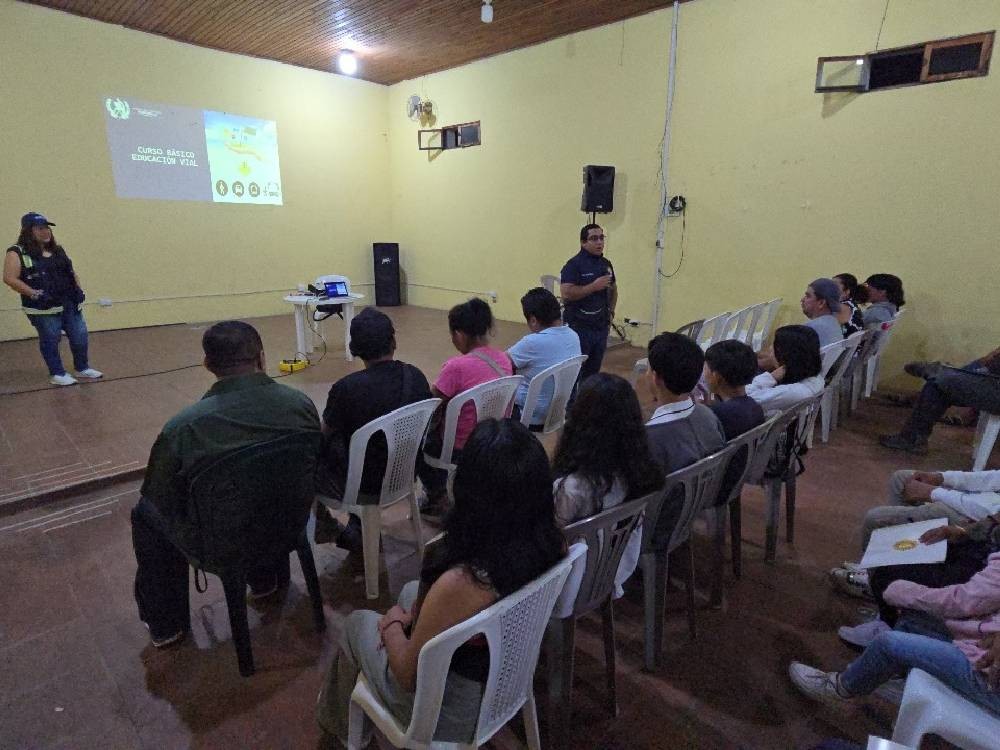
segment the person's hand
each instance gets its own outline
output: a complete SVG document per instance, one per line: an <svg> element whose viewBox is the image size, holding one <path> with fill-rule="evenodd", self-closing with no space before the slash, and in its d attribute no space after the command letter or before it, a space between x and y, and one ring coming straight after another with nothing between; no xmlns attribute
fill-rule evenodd
<svg viewBox="0 0 1000 750"><path fill-rule="evenodd" d="M931 493L936 489L935 485L930 484L919 481L915 478L910 478L905 482L902 494L905 501L910 504L915 505L925 504L931 500Z"/></svg>
<svg viewBox="0 0 1000 750"><path fill-rule="evenodd" d="M412 622L412 615L408 612L398 605L394 605L379 619L378 628L380 635L384 634L385 630L392 625L392 623L397 621L401 623L404 632L408 629Z"/></svg>
<svg viewBox="0 0 1000 750"><path fill-rule="evenodd" d="M32 289L30 295L30 299L37 300L44 296L45 292L42 290Z"/></svg>
<svg viewBox="0 0 1000 750"><path fill-rule="evenodd" d="M612 283L612 274L607 274L596 279L591 284L593 291L603 291Z"/></svg>
<svg viewBox="0 0 1000 750"><path fill-rule="evenodd" d="M938 487L942 486L944 479L943 474L938 472L923 472L917 471L912 474L912 479L922 483Z"/></svg>
<svg viewBox="0 0 1000 750"><path fill-rule="evenodd" d="M950 543L954 543L966 536L965 530L958 526L950 525L931 529L924 533L919 539L920 542L927 545L943 541Z"/></svg>
<svg viewBox="0 0 1000 750"><path fill-rule="evenodd" d="M979 645L985 652L975 663L976 668L985 673L987 685L992 690L1000 689L1000 634L992 633L980 640Z"/></svg>
<svg viewBox="0 0 1000 750"><path fill-rule="evenodd" d="M786 373L785 365L781 365L774 369L771 373L772 376L777 383L781 383Z"/></svg>

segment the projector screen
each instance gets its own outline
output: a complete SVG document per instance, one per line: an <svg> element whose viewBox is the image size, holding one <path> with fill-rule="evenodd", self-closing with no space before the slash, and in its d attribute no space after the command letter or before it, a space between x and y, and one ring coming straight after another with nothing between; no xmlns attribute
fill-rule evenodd
<svg viewBox="0 0 1000 750"><path fill-rule="evenodd" d="M116 192L119 198L208 201L226 203L283 205L275 122L238 115L108 96L103 103Z"/></svg>

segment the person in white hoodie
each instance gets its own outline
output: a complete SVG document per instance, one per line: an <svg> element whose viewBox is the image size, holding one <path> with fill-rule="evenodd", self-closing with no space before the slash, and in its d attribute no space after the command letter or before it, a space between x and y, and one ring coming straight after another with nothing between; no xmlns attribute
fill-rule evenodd
<svg viewBox="0 0 1000 750"><path fill-rule="evenodd" d="M776 330L773 348L778 367L774 371L761 373L746 387L746 394L759 403L768 418L822 392L825 383L821 373L822 365L819 338L815 330L803 325L787 325Z"/></svg>

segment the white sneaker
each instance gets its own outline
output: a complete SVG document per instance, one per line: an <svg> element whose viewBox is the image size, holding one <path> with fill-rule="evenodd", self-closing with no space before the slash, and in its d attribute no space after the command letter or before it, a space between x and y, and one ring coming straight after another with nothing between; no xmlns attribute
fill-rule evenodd
<svg viewBox="0 0 1000 750"><path fill-rule="evenodd" d="M848 644L862 648L865 648L873 642L878 635L891 630L889 625L879 619L875 619L861 624L854 627L843 626L838 629L838 634L840 638Z"/></svg>
<svg viewBox="0 0 1000 750"><path fill-rule="evenodd" d="M906 681L902 678L895 678L889 680L881 685L874 691L874 695L896 705L901 705Z"/></svg>
<svg viewBox="0 0 1000 750"><path fill-rule="evenodd" d="M851 572L858 572L867 571L860 564L848 561L844 561L841 567Z"/></svg>
<svg viewBox="0 0 1000 750"><path fill-rule="evenodd" d="M57 375L51 376L49 380L50 384L60 386L69 386L77 383L77 380L67 373L63 373L62 375Z"/></svg>
<svg viewBox="0 0 1000 750"><path fill-rule="evenodd" d="M798 662L792 662L789 666L789 676L793 683L804 695L818 701L834 706L843 706L851 701L851 697L842 695L837 689L838 681L838 672L826 672Z"/></svg>
<svg viewBox="0 0 1000 750"><path fill-rule="evenodd" d="M851 571L844 568L833 568L829 574L830 580L838 590L851 596L869 599L873 598L869 582L868 571Z"/></svg>
<svg viewBox="0 0 1000 750"><path fill-rule="evenodd" d="M85 378L96 379L103 377L103 373L93 368L88 368L77 372L78 375Z"/></svg>

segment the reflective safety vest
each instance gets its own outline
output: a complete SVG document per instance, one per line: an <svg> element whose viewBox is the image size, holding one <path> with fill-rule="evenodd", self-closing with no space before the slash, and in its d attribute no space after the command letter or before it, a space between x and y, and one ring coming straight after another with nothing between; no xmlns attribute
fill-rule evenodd
<svg viewBox="0 0 1000 750"><path fill-rule="evenodd" d="M37 299L33 299L29 296L21 295L21 302L23 311L29 315L52 314L59 314L63 312L63 306L48 293L47 274L20 245L14 245L7 249L17 252L20 260L21 268L19 279L31 287L47 293Z"/></svg>

